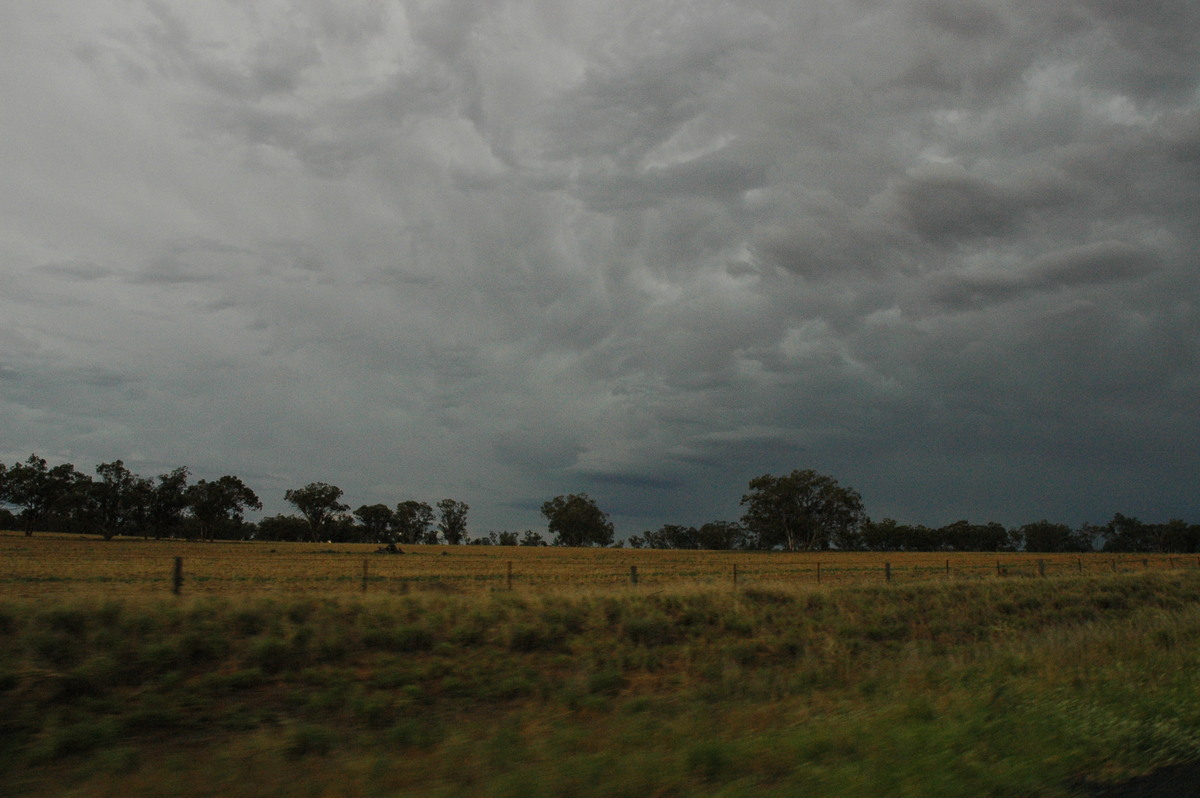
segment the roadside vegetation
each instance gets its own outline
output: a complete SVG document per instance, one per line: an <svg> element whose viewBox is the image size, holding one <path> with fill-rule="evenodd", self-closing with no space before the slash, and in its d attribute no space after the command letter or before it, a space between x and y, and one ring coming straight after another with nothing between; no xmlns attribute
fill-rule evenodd
<svg viewBox="0 0 1200 798"><path fill-rule="evenodd" d="M1088 795L1090 786L1200 757L1200 572L1180 570L1086 576L923 581L919 583L788 587L782 585L615 587L570 590L321 594L106 596L104 592L0 598L0 793L18 795L520 795Z"/></svg>

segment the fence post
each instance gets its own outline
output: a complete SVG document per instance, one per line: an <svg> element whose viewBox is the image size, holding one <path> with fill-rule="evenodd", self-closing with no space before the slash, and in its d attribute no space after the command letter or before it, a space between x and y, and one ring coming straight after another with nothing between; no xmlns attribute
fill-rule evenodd
<svg viewBox="0 0 1200 798"><path fill-rule="evenodd" d="M173 583L173 595L180 595L183 579L183 558L178 556L174 558Z"/></svg>
<svg viewBox="0 0 1200 798"><path fill-rule="evenodd" d="M1044 578L1045 576L1045 559L1038 559L1038 565L1039 575Z"/></svg>
<svg viewBox="0 0 1200 798"><path fill-rule="evenodd" d="M1148 570L1148 558L1144 558L1143 561L1143 568L1144 570Z"/></svg>
<svg viewBox="0 0 1200 798"><path fill-rule="evenodd" d="M1083 564L1082 559L1080 556L1078 559L1077 557L1078 569L1081 574L1083 571Z"/></svg>
<svg viewBox="0 0 1200 798"><path fill-rule="evenodd" d="M1001 561L997 560L996 565L996 574L998 577L1001 576L1001 567L1000 562Z"/></svg>
<svg viewBox="0 0 1200 798"><path fill-rule="evenodd" d="M885 581L890 582L892 578L891 570L891 566L890 562L885 562Z"/></svg>
<svg viewBox="0 0 1200 798"><path fill-rule="evenodd" d="M362 562L362 584L361 588L363 593L367 593L368 587L369 559L364 558Z"/></svg>
<svg viewBox="0 0 1200 798"><path fill-rule="evenodd" d="M736 591L738 581L738 571L736 562L732 567L732 576L733 586Z"/></svg>
<svg viewBox="0 0 1200 798"><path fill-rule="evenodd" d="M946 561L945 572L947 576L949 576L951 572L950 561L948 558Z"/></svg>
<svg viewBox="0 0 1200 798"><path fill-rule="evenodd" d="M513 577L513 564L511 560L507 562L507 576L506 580L507 590L510 591L512 590Z"/></svg>
<svg viewBox="0 0 1200 798"><path fill-rule="evenodd" d="M816 564L816 579L818 584L822 583L821 582L821 563L818 561Z"/></svg>
<svg viewBox="0 0 1200 798"><path fill-rule="evenodd" d="M630 582L633 586L638 584L638 573L636 565L630 565Z"/></svg>

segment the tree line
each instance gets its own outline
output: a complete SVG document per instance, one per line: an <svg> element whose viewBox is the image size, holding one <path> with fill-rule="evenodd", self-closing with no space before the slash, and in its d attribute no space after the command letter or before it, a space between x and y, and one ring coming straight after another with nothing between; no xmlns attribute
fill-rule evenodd
<svg viewBox="0 0 1200 798"><path fill-rule="evenodd" d="M615 542L613 522L586 493L561 495L541 505L547 533L495 531L474 538L467 530L468 504L448 497L432 505L420 500L362 505L351 511L340 488L320 481L286 491L284 498L298 511L246 522L245 512L263 508L258 496L238 477L231 475L189 483L190 470L183 466L148 479L130 471L121 460L96 465L94 476L79 471L70 463L52 466L34 453L26 461L0 465L0 528L22 529L29 536L36 531L98 533L108 540L119 535L164 538L290 541L370 542L390 545L431 543L526 546L624 546L626 541ZM977 524L962 520L937 528L868 518L858 492L814 470L796 470L783 476L763 475L751 480L740 503L744 510L740 521L713 521L697 527L669 524L631 536L626 543L633 548L732 550L988 551L1200 553L1200 526L1176 519L1163 523L1145 523L1118 513L1105 525L1084 524L1076 528L1043 520L1011 528L998 523Z"/></svg>

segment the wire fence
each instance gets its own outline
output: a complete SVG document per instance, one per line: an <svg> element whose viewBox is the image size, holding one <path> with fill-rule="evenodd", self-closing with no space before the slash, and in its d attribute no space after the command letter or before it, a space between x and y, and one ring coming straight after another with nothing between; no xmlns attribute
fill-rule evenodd
<svg viewBox="0 0 1200 798"><path fill-rule="evenodd" d="M717 552L703 551L446 546L404 546L399 554L378 554L373 546L314 544L213 543L129 540L103 541L89 538L47 535L29 538L0 533L0 597L68 593L138 594L385 593L432 591L461 593L509 590L544 591L615 587L647 589L726 586L831 586L857 584L906 584L936 580L965 580L1082 577L1106 574L1200 570L1200 555L1087 554L886 552Z"/></svg>

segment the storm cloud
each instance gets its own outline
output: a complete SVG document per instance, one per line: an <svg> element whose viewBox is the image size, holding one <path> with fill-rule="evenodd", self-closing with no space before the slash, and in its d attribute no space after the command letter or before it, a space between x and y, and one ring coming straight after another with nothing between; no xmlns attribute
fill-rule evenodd
<svg viewBox="0 0 1200 798"><path fill-rule="evenodd" d="M181 4L66 0L0 7L0 455L6 463L36 453L85 468L117 458L146 476L186 464L201 478L237 473L278 513L285 490L317 479L342 486L352 504L452 497L470 503L472 531L540 527L539 503L560 493L586 491L612 514L620 537L658 524L734 519L749 478L812 467L860 490L870 515L938 525L955 520L1102 522L1117 511L1151 520L1199 519L1200 365L1200 6L1181 0L722 2L305 2Z"/></svg>

